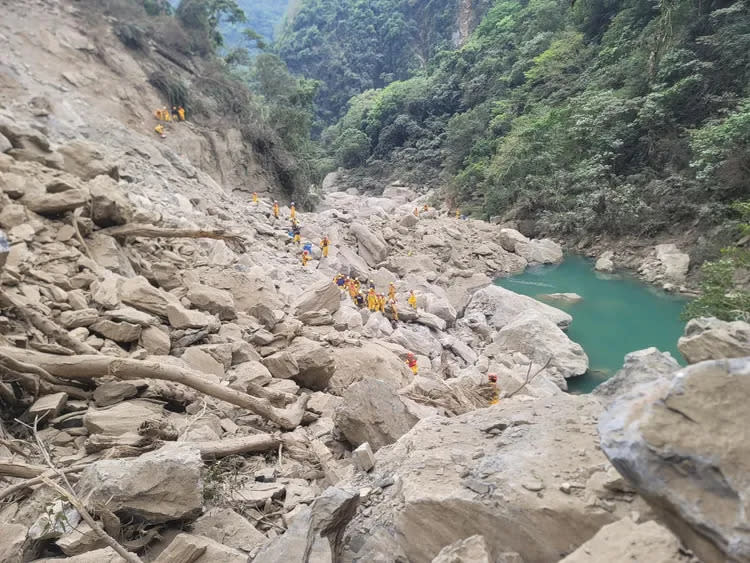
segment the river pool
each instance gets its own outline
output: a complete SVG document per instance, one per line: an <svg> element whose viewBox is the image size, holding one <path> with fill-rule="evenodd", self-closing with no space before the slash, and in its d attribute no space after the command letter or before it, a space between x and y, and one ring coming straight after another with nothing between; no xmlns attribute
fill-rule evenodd
<svg viewBox="0 0 750 563"><path fill-rule="evenodd" d="M594 271L592 262L580 256L566 256L564 262L558 265L530 267L521 275L497 279L495 283L514 292L537 298L572 315L573 321L567 332L572 340L582 345L589 358L589 370L584 376L568 379L569 390L573 393L588 393L622 367L624 357L627 353L652 346L671 353L680 364L684 362L676 347L677 340L682 335L685 324L680 318L680 313L686 302L684 298L669 294L624 275L606 275ZM578 293L584 300L571 304L539 298L545 293Z"/></svg>

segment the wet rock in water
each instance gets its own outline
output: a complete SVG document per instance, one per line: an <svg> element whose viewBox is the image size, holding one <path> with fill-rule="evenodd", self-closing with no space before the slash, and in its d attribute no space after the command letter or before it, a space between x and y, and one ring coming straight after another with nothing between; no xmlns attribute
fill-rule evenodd
<svg viewBox="0 0 750 563"><path fill-rule="evenodd" d="M418 422L419 418L410 412L399 396L396 389L390 384L374 379L367 379L353 384L343 393L344 403L337 408L334 419L336 426L351 444L357 446L367 441L375 452L382 447L395 442Z"/></svg>
<svg viewBox="0 0 750 563"><path fill-rule="evenodd" d="M566 304L575 304L580 302L584 299L576 293L552 293L550 294L541 294L537 297L546 301L555 301Z"/></svg>
<svg viewBox="0 0 750 563"><path fill-rule="evenodd" d="M613 376L596 387L593 392L605 405L610 403L618 397L630 391L639 384L652 381L664 377L670 377L680 369L680 364L669 354L653 347L629 353L625 357L623 367Z"/></svg>
<svg viewBox="0 0 750 563"><path fill-rule="evenodd" d="M679 371L671 378L667 377L639 386L611 403L598 422L602 448L615 467L651 506L662 520L704 561L750 561L750 533L747 528L745 509L750 491L750 475L745 469L750 462L747 446L750 423L745 399L750 392L750 358L700 362Z"/></svg>
<svg viewBox="0 0 750 563"><path fill-rule="evenodd" d="M688 563L688 558L681 553L679 541L670 531L654 521L638 524L630 518L624 518L616 522L605 526L592 538L582 545L572 553L560 561L560 563L629 563L641 561L651 563Z"/></svg>
<svg viewBox="0 0 750 563"><path fill-rule="evenodd" d="M200 512L202 505L201 456L198 450L186 444L171 443L158 450L144 454L137 458L98 461L86 468L81 475L75 491L91 506L103 505L113 512L131 517L142 518L149 522L163 522L191 517Z"/></svg>
<svg viewBox="0 0 750 563"><path fill-rule="evenodd" d="M613 259L614 255L614 251L606 251L601 254L595 263L594 270L605 273L613 273L615 269Z"/></svg>
<svg viewBox="0 0 750 563"><path fill-rule="evenodd" d="M743 321L726 322L715 318L696 318L689 321L685 329L685 335L678 340L678 348L689 364L712 359L733 358L750 356L750 324Z"/></svg>
<svg viewBox="0 0 750 563"><path fill-rule="evenodd" d="M565 312L530 298L495 285L491 285L475 292L469 304L466 308L465 315L480 311L485 317L489 325L498 331L521 313L532 311L551 321L563 329L567 328L572 321L572 317Z"/></svg>

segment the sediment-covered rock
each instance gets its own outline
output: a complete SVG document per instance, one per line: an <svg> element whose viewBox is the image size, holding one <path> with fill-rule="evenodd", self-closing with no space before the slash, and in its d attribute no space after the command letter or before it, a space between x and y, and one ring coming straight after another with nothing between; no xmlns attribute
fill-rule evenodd
<svg viewBox="0 0 750 563"><path fill-rule="evenodd" d="M750 324L743 321L726 322L715 318L696 318L689 321L685 329L685 335L678 340L678 348L688 363L695 363L711 359L734 358L750 356Z"/></svg>

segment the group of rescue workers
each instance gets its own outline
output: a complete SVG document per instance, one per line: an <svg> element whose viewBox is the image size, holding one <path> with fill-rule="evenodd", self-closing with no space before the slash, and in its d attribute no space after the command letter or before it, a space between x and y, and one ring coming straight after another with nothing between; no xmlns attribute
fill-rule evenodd
<svg viewBox="0 0 750 563"><path fill-rule="evenodd" d="M166 106L161 109L156 109L154 112L154 116L159 123L155 126L154 131L163 138L166 138L165 129L162 122L169 122L186 121L186 114L185 109L181 106L173 106L171 112Z"/></svg>
<svg viewBox="0 0 750 563"><path fill-rule="evenodd" d="M392 281L389 285L388 294L377 293L374 282L366 280L360 281L358 277L350 277L340 273L334 277L333 282L342 292L346 291L356 306L362 308L366 306L369 311L386 314L386 306L389 306L391 315L393 321L399 321L398 309L396 299L396 286ZM291 225L288 233L293 243L299 246L301 242L301 230L297 216L295 203L291 201L290 206L290 212L289 217ZM302 266L305 267L312 258L312 243L306 242L303 247L301 257ZM326 234L319 243L321 250L321 260L328 257L331 243L329 238ZM414 375L418 375L418 365L417 360L413 353L409 352L406 361L407 365ZM493 388L491 404L497 403L499 395L496 385L497 378L494 374L490 374L489 381ZM417 311L417 299L414 290L410 290L407 303L413 310ZM280 219L280 208L278 200L273 200L272 213L275 219ZM259 196L256 191L252 195L253 204L259 204ZM184 120L184 110L178 107L177 112L181 120ZM418 206L414 211L414 215L418 217L420 212ZM426 203L421 211L429 211L429 207ZM456 219L461 218L460 211L456 209ZM366 294L362 287L368 287Z"/></svg>

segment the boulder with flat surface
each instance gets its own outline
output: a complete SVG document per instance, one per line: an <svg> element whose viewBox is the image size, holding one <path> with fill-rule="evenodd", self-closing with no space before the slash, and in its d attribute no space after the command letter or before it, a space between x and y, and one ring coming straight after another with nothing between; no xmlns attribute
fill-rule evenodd
<svg viewBox="0 0 750 563"><path fill-rule="evenodd" d="M657 348L653 347L629 353L625 357L623 367L613 376L596 387L592 393L602 401L605 405L628 392L638 385L664 377L670 377L680 369L678 362L667 352L660 352Z"/></svg>
<svg viewBox="0 0 750 563"><path fill-rule="evenodd" d="M82 471L76 487L77 494L93 507L101 505L113 512L127 517L142 518L153 523L193 517L200 513L203 501L202 494L203 486L201 478L202 461L199 450L185 444L171 443L155 451L146 453L136 458L114 459L95 462Z"/></svg>
<svg viewBox="0 0 750 563"><path fill-rule="evenodd" d="M379 235L375 233L362 223L356 222L351 225L351 232L357 240L358 244L358 254L366 261L369 266L374 267L386 259L388 255L388 246L384 239Z"/></svg>
<svg viewBox="0 0 750 563"><path fill-rule="evenodd" d="M325 280L305 290L300 296L294 304L295 314L299 316L305 313L309 313L317 311L325 311L331 314L336 313L340 306L342 297L340 289L331 281Z"/></svg>
<svg viewBox="0 0 750 563"><path fill-rule="evenodd" d="M285 352L291 355L298 368L298 372L290 377L301 386L313 390L322 390L326 389L335 369L335 363L334 356L330 348L303 337L297 337Z"/></svg>
<svg viewBox="0 0 750 563"><path fill-rule="evenodd" d="M91 180L87 185L91 196L91 218L96 225L102 228L126 224L131 221L133 214L132 206L120 189L116 181L105 175L101 175Z"/></svg>
<svg viewBox="0 0 750 563"><path fill-rule="evenodd" d="M750 561L750 531L746 525L750 490L750 418L746 399L750 393L750 358L703 361L680 370L672 377L663 377L636 387L610 404L600 418L599 427L602 448L614 466L651 506L659 517L703 561Z"/></svg>
<svg viewBox="0 0 750 563"><path fill-rule="evenodd" d="M685 329L685 335L678 340L678 349L689 364L712 359L733 358L750 356L750 324L743 321L726 322L715 318L696 318L689 321Z"/></svg>
<svg viewBox="0 0 750 563"><path fill-rule="evenodd" d="M151 285L143 276L138 276L133 278L122 281L118 288L119 299L124 303L137 309L151 313L166 318L168 305L172 304L179 307L179 302L175 296Z"/></svg>
<svg viewBox="0 0 750 563"><path fill-rule="evenodd" d="M546 318L563 329L567 328L572 321L572 317L567 313L526 296L521 295L496 285L490 285L477 291L473 295L469 304L466 308L465 315L475 312L482 313L491 327L497 330L501 329L521 313L532 311L538 313L540 317Z"/></svg>
<svg viewBox="0 0 750 563"><path fill-rule="evenodd" d="M411 379L411 373L405 362L389 349L376 342L365 340L360 347L338 347L333 349L335 368L334 373L329 382L329 392L341 394L352 384L365 379L373 379L390 383L397 388L407 385Z"/></svg>
<svg viewBox="0 0 750 563"><path fill-rule="evenodd" d="M234 299L229 291L214 288L200 284L193 284L188 289L186 297L196 308L218 316L222 320L234 320L237 316L235 306Z"/></svg>

